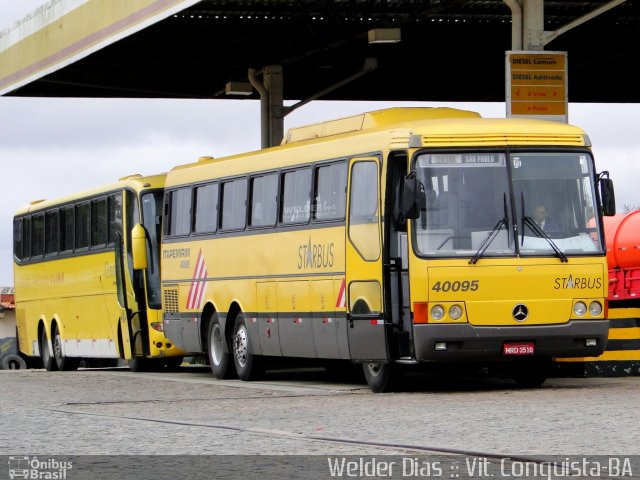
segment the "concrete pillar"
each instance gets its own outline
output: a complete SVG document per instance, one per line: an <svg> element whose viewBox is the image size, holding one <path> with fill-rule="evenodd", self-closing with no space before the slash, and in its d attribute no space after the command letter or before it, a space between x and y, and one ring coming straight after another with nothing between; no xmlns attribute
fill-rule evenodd
<svg viewBox="0 0 640 480"><path fill-rule="evenodd" d="M544 40L544 0L524 0L523 7L523 50L540 51L544 50L545 41Z"/></svg>
<svg viewBox="0 0 640 480"><path fill-rule="evenodd" d="M284 135L283 92L283 74L281 65L272 65L264 68L264 85L268 95L268 146L275 146L280 145Z"/></svg>

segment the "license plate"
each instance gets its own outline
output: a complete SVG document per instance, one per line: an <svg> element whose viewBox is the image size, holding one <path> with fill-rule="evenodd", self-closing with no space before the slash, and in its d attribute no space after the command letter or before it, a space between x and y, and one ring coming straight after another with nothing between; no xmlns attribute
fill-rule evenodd
<svg viewBox="0 0 640 480"><path fill-rule="evenodd" d="M503 346L503 354L508 356L519 355L533 355L535 352L535 347L533 342L528 342L524 343L505 343Z"/></svg>

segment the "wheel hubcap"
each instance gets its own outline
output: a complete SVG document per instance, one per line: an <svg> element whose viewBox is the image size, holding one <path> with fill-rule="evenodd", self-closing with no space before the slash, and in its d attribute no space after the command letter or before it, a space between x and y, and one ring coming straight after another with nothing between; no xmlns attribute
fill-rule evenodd
<svg viewBox="0 0 640 480"><path fill-rule="evenodd" d="M382 367L380 363L374 363L372 362L367 364L367 366L369 373L373 376L377 376L380 374L381 370Z"/></svg>
<svg viewBox="0 0 640 480"><path fill-rule="evenodd" d="M54 351L54 355L56 359L61 359L62 357L61 344L60 336L57 334L54 338L54 343L53 347Z"/></svg>
<svg viewBox="0 0 640 480"><path fill-rule="evenodd" d="M210 344L210 349L212 356L212 360L215 365L220 365L222 359L223 345L223 341L220 326L217 324L215 324L212 329L212 334Z"/></svg>
<svg viewBox="0 0 640 480"><path fill-rule="evenodd" d="M43 336L41 344L41 356L42 358L45 363L49 361L50 357L50 352L48 348L48 344L47 340L45 336Z"/></svg>
<svg viewBox="0 0 640 480"><path fill-rule="evenodd" d="M241 367L245 367L247 362L248 348L248 340L246 328L243 324L237 331L234 337L234 354L236 359L238 363Z"/></svg>

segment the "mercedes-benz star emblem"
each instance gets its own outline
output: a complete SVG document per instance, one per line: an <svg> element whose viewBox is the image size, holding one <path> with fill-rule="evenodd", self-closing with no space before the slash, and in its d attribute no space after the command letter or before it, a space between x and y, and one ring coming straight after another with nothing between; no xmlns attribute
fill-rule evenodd
<svg viewBox="0 0 640 480"><path fill-rule="evenodd" d="M528 316L528 309L525 305L521 304L517 304L513 309L512 313L515 320L521 322L526 320Z"/></svg>

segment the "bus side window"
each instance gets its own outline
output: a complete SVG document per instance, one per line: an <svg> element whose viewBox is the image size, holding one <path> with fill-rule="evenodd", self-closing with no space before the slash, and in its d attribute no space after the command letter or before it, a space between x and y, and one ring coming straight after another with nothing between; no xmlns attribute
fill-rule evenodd
<svg viewBox="0 0 640 480"><path fill-rule="evenodd" d="M40 214L32 216L32 224L31 247L31 257L38 257L44 255L45 231L44 218L44 214Z"/></svg>
<svg viewBox="0 0 640 480"><path fill-rule="evenodd" d="M376 221L378 208L377 199L377 190L375 187L377 183L377 168L375 162L361 162L354 165L352 175L351 213L350 211L351 223L363 223Z"/></svg>
<svg viewBox="0 0 640 480"><path fill-rule="evenodd" d="M370 161L361 161L354 164L351 171L351 177L348 236L350 240L362 258L367 261L376 261L380 255L380 246L377 215L378 209L378 174L377 163Z"/></svg>
<svg viewBox="0 0 640 480"><path fill-rule="evenodd" d="M314 201L313 216L314 220L339 220L344 219L345 214L347 176L347 162L343 162L319 166L316 168L314 192Z"/></svg>
<svg viewBox="0 0 640 480"><path fill-rule="evenodd" d="M96 200L92 201L91 206L91 246L96 247L105 246L107 243L107 231L108 227L107 218L107 203L106 198Z"/></svg>
<svg viewBox="0 0 640 480"><path fill-rule="evenodd" d="M74 234L75 230L74 219L74 207L65 207L60 210L60 237L61 235L60 248L61 251L72 251L74 248Z"/></svg>
<svg viewBox="0 0 640 480"><path fill-rule="evenodd" d="M89 247L90 243L90 207L89 203L82 203L75 206L75 248L80 249Z"/></svg>
<svg viewBox="0 0 640 480"><path fill-rule="evenodd" d="M280 219L283 224L308 223L310 216L311 173L311 168L306 167L295 170L284 172L282 175L282 192L281 196L282 200L281 205Z"/></svg>
<svg viewBox="0 0 640 480"><path fill-rule="evenodd" d="M23 220L23 259L29 259L31 256L31 217L25 217Z"/></svg>
<svg viewBox="0 0 640 480"><path fill-rule="evenodd" d="M210 184L202 185L195 188L195 192L194 207L195 211L194 216L194 233L212 233L216 231L217 225L218 201L218 183L212 183Z"/></svg>
<svg viewBox="0 0 640 480"><path fill-rule="evenodd" d="M191 187L188 187L168 192L169 201L168 232L168 236L182 236L189 235L191 228Z"/></svg>
<svg viewBox="0 0 640 480"><path fill-rule="evenodd" d="M45 254L50 255L59 253L59 212L58 209L46 212L45 217Z"/></svg>
<svg viewBox="0 0 640 480"><path fill-rule="evenodd" d="M277 218L277 197L278 177L277 173L274 173L251 178L250 211L249 226L254 227L259 227L274 226Z"/></svg>
<svg viewBox="0 0 640 480"><path fill-rule="evenodd" d="M13 233L14 247L14 253L15 257L19 260L23 260L23 219L19 218L14 218L14 229Z"/></svg>
<svg viewBox="0 0 640 480"><path fill-rule="evenodd" d="M246 222L247 186L247 178L241 178L228 181L222 183L221 206L221 220L220 230L241 230L245 228Z"/></svg>
<svg viewBox="0 0 640 480"><path fill-rule="evenodd" d="M109 245L114 244L116 233L121 232L122 220L122 198L120 193L115 195L111 195L108 199L108 214L107 212L108 220L108 225L107 240Z"/></svg>

